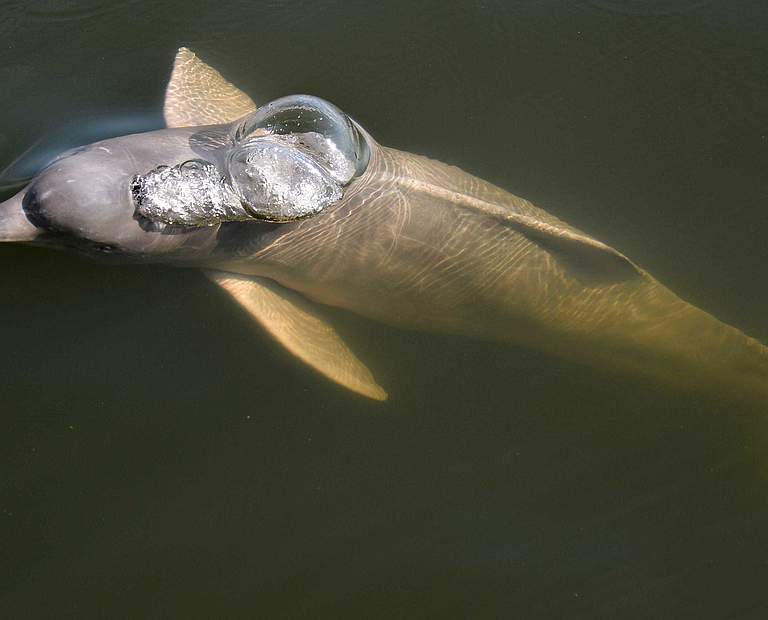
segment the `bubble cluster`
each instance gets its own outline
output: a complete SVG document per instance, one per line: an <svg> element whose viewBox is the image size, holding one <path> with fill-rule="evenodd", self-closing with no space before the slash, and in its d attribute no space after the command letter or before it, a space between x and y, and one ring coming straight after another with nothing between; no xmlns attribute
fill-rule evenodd
<svg viewBox="0 0 768 620"><path fill-rule="evenodd" d="M352 121L333 105L315 97L300 95L276 100L236 123L230 131L228 144L224 145L217 164L201 160L193 160L174 166L162 166L134 179L132 189L137 212L149 220L192 226L209 226L225 221L249 220L292 221L319 213L342 198L346 186L366 168L369 157L367 144Z"/></svg>
<svg viewBox="0 0 768 620"><path fill-rule="evenodd" d="M175 166L160 166L143 175L134 178L131 188L136 211L141 216L153 221L189 226L210 226L223 221L246 220L252 217L245 209L240 199L227 185L215 165L202 160L191 160Z"/></svg>

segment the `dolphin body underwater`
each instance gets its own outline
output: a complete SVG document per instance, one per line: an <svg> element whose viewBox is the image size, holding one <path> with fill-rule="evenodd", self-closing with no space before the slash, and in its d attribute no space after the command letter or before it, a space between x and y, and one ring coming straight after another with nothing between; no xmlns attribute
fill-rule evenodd
<svg viewBox="0 0 768 620"><path fill-rule="evenodd" d="M358 124L326 101L304 95L283 98L260 107L185 47L178 50L166 95L164 113L167 129L104 140L61 154L14 197L0 204L0 240L78 250L89 255L199 267L292 353L337 383L372 399L385 400L388 395L330 325L318 315L315 303L339 307L394 326L467 335L537 348L577 361L635 372L688 388L711 386L762 402L768 394L768 354L765 346L677 297L624 255L526 201L450 165L380 145Z"/></svg>

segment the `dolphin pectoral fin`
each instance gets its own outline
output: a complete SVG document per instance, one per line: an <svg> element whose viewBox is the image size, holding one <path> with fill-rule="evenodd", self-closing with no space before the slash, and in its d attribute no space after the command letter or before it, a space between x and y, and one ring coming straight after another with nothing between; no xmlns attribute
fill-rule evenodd
<svg viewBox="0 0 768 620"><path fill-rule="evenodd" d="M212 270L204 270L205 274L229 294L278 341L292 353L326 377L351 390L374 400L387 400L387 393L376 382L370 371L349 349L335 330L315 314L309 305L297 295L265 279Z"/></svg>
<svg viewBox="0 0 768 620"><path fill-rule="evenodd" d="M177 51L171 76L166 89L164 108L164 118L168 127L177 127L219 124L231 122L258 109L252 99L222 77L220 73L202 61L189 48L183 47Z"/></svg>
<svg viewBox="0 0 768 620"><path fill-rule="evenodd" d="M0 202L0 243L5 242L24 242L34 240L41 231L29 219L26 215L23 204L26 190L23 190L4 202Z"/></svg>
<svg viewBox="0 0 768 620"><path fill-rule="evenodd" d="M567 228L561 228L549 223L538 221L526 216L511 215L504 218L509 226L517 230L552 254L560 264L577 278L589 285L605 285L621 282L641 275L642 271L631 261L621 253L607 245L588 236Z"/></svg>

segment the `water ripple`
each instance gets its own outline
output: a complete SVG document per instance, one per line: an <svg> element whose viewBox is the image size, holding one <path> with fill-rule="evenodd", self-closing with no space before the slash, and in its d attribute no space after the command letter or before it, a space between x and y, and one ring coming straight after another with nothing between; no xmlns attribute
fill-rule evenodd
<svg viewBox="0 0 768 620"><path fill-rule="evenodd" d="M73 0L69 2L50 2L48 7L36 8L31 8L27 10L27 14L31 17L38 20L51 23L58 22L65 22L89 20L123 9L127 6L137 3L137 0L130 0L120 3L98 3L84 4Z"/></svg>
<svg viewBox="0 0 768 620"><path fill-rule="evenodd" d="M639 17L663 17L691 13L710 4L712 0L677 0L673 1L665 0L588 0L588 5L600 9L626 16Z"/></svg>

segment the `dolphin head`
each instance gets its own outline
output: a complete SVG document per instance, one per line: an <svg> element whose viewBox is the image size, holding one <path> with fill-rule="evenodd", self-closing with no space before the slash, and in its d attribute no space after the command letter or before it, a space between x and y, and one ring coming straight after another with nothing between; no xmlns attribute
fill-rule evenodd
<svg viewBox="0 0 768 620"><path fill-rule="evenodd" d="M97 255L113 255L141 260L205 262L215 253L219 259L225 244L218 243L235 228L242 232L244 225L252 237L289 222L311 217L340 202L351 184L367 169L372 141L368 134L334 105L315 97L300 95L281 98L229 124L173 128L104 140L63 153L45 168L17 195L0 205L0 241L14 241L70 248Z"/></svg>

